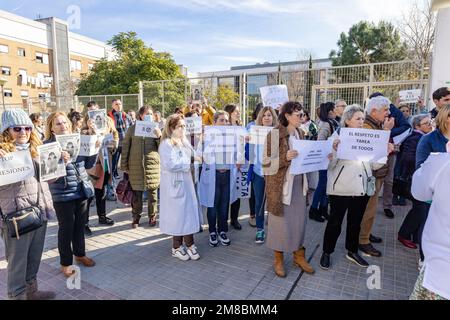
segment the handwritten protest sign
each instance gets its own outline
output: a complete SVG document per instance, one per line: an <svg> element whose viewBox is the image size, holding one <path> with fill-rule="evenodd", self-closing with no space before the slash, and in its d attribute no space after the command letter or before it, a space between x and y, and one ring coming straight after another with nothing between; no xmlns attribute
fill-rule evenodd
<svg viewBox="0 0 450 320"><path fill-rule="evenodd" d="M421 91L420 89L417 89L413 90L404 90L399 92L400 102L404 104L413 103L417 103L419 100L420 95L421 97Z"/></svg>
<svg viewBox="0 0 450 320"><path fill-rule="evenodd" d="M386 164L387 160L388 144L389 143L390 131L382 130L359 129L349 128L341 128L339 138L341 142L338 147L337 154L338 159L363 161L375 163Z"/></svg>
<svg viewBox="0 0 450 320"><path fill-rule="evenodd" d="M62 158L61 159L61 154L62 150L60 145L57 141L53 143L46 144L37 147L39 155L40 175L40 180L41 182L50 180L58 178L66 175L66 167Z"/></svg>
<svg viewBox="0 0 450 320"><path fill-rule="evenodd" d="M22 151L12 152L7 154L5 157L0 157L0 186L2 186L14 183L28 179L34 176L35 172L32 158L29 150L24 150Z"/></svg>
<svg viewBox="0 0 450 320"><path fill-rule="evenodd" d="M60 145L63 151L65 151L69 153L70 157L70 161L75 161L78 156L80 149L80 134L68 134L66 135L56 135L56 140Z"/></svg>
<svg viewBox="0 0 450 320"><path fill-rule="evenodd" d="M136 121L135 134L135 136L142 137L157 138L155 134L154 130L159 127L158 123L154 122L146 121Z"/></svg>
<svg viewBox="0 0 450 320"><path fill-rule="evenodd" d="M269 106L275 109L277 109L286 102L290 101L289 100L287 86L285 85L278 85L274 86L270 86L262 87L260 89L261 96L264 106Z"/></svg>
<svg viewBox="0 0 450 320"><path fill-rule="evenodd" d="M238 198L243 199L250 199L251 182L247 182L248 178L248 168L242 167L241 168L238 172L236 180L236 185L238 193Z"/></svg>
<svg viewBox="0 0 450 320"><path fill-rule="evenodd" d="M236 164L236 159L235 155L237 150L236 147L237 138L236 135L236 131L233 127L225 126L207 126L205 128L204 137L203 154L206 155L205 162L209 164Z"/></svg>
<svg viewBox="0 0 450 320"><path fill-rule="evenodd" d="M97 141L102 141L102 135L81 135L80 138L80 149L79 156L92 156L98 154L100 149L101 143L97 149L96 145Z"/></svg>
<svg viewBox="0 0 450 320"><path fill-rule="evenodd" d="M200 117L192 117L188 118L185 118L186 130L186 135L201 134L202 132L202 118Z"/></svg>
<svg viewBox="0 0 450 320"><path fill-rule="evenodd" d="M295 175L313 172L321 170L327 170L329 163L328 155L332 152L332 148L333 140L320 141L316 141L302 140L293 139L293 149L299 152L298 158L293 159L291 163L290 174Z"/></svg>
<svg viewBox="0 0 450 320"><path fill-rule="evenodd" d="M98 110L94 110L88 111L88 117L94 121L96 129L96 133L103 133L106 131L107 127L107 116L106 109L102 109Z"/></svg>
<svg viewBox="0 0 450 320"><path fill-rule="evenodd" d="M258 126L252 126L250 129L250 139L249 143L251 144L260 145L264 145L266 138L268 134L273 128L274 127Z"/></svg>

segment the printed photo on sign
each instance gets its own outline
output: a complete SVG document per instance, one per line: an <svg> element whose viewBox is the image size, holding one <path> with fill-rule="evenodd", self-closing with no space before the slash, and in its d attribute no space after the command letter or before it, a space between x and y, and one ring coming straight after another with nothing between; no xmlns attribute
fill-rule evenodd
<svg viewBox="0 0 450 320"><path fill-rule="evenodd" d="M386 164L388 153L388 146L390 135L390 131L382 130L358 129L350 128L341 128L339 138L341 142L338 147L337 154L337 159L363 161L375 163Z"/></svg>
<svg viewBox="0 0 450 320"><path fill-rule="evenodd" d="M62 149L58 142L46 144L37 147L39 155L40 177L40 181L46 181L58 178L66 175L66 167L64 162L61 156Z"/></svg>
<svg viewBox="0 0 450 320"><path fill-rule="evenodd" d="M264 145L266 139L268 134L273 128L274 127L258 126L255 125L250 128L250 144L259 145Z"/></svg>
<svg viewBox="0 0 450 320"><path fill-rule="evenodd" d="M186 126L186 135L201 134L202 132L202 118L200 117L190 117L184 119Z"/></svg>
<svg viewBox="0 0 450 320"><path fill-rule="evenodd" d="M135 136L140 137L142 137L157 138L155 132L154 132L156 128L159 128L158 123L154 122L146 121L136 121L135 132Z"/></svg>
<svg viewBox="0 0 450 320"><path fill-rule="evenodd" d="M298 151L299 154L297 158L293 159L291 162L290 174L296 175L308 173L327 169L329 164L328 154L332 153L332 148L333 140L320 141L316 141L302 140L293 139L293 149Z"/></svg>
<svg viewBox="0 0 450 320"><path fill-rule="evenodd" d="M5 157L0 157L0 186L8 185L14 183L21 181L27 180L35 175L35 170L31 154L29 150L25 150L21 151L7 153Z"/></svg>
<svg viewBox="0 0 450 320"><path fill-rule="evenodd" d="M70 161L75 162L80 150L80 134L70 134L66 135L56 135L56 140L60 145L63 151L65 151L69 153L70 157Z"/></svg>
<svg viewBox="0 0 450 320"><path fill-rule="evenodd" d="M260 90L261 98L263 102L264 106L269 106L275 109L277 109L285 103L289 101L287 85L275 85L275 86L271 86L261 87Z"/></svg>
<svg viewBox="0 0 450 320"><path fill-rule="evenodd" d="M422 90L420 89L417 89L413 90L404 90L399 92L400 102L404 104L415 103L417 103L422 94Z"/></svg>
<svg viewBox="0 0 450 320"><path fill-rule="evenodd" d="M106 117L107 117L106 109L101 109L99 110L94 110L88 111L88 115L89 119L93 120L96 128L96 133L102 133L106 131L107 125L107 121Z"/></svg>

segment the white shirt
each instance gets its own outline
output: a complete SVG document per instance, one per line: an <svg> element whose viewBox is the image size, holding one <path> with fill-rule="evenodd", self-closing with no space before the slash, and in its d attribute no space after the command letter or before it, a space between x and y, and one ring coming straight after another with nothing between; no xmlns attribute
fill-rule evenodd
<svg viewBox="0 0 450 320"><path fill-rule="evenodd" d="M427 202L432 201L432 203L424 229L422 237L422 245L425 258L424 263L424 276L423 287L447 299L450 299L450 154L438 153L440 154L432 153L424 164L414 173L412 184L412 194L417 200Z"/></svg>

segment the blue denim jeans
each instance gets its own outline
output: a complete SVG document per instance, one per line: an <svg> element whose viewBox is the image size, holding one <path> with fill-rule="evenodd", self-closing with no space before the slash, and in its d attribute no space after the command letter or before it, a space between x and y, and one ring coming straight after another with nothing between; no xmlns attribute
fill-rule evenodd
<svg viewBox="0 0 450 320"><path fill-rule="evenodd" d="M256 226L258 231L264 229L264 209L263 205L265 190L265 182L264 178L255 173L253 177L253 181L252 181L255 199L255 206L256 222Z"/></svg>
<svg viewBox="0 0 450 320"><path fill-rule="evenodd" d="M314 193L313 200L311 207L314 208L318 209L320 207L326 207L328 206L328 202L326 193L327 179L327 170L323 170L319 171L319 178L318 185Z"/></svg>
<svg viewBox="0 0 450 320"><path fill-rule="evenodd" d="M218 231L218 233L224 232L228 232L228 224L227 224L229 204L230 200L230 170L223 173L216 171L215 192L214 203L214 207L208 208L207 211L207 216L209 227L209 231L210 233ZM215 227L217 222L217 228Z"/></svg>

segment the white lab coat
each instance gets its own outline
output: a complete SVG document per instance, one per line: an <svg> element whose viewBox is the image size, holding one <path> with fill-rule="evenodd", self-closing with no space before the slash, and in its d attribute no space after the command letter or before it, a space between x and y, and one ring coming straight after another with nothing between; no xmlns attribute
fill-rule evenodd
<svg viewBox="0 0 450 320"><path fill-rule="evenodd" d="M187 147L174 146L169 139L165 139L160 145L159 149L161 170L160 191L160 229L162 233L174 236L190 235L198 232L202 220L191 172L191 162L192 148Z"/></svg>
<svg viewBox="0 0 450 320"><path fill-rule="evenodd" d="M432 201L432 203L424 229L422 237L422 245L425 258L424 263L424 276L423 287L447 299L450 299L450 199L450 154L439 153L441 154L431 154L427 160L414 174L412 184L412 194L418 201Z"/></svg>

